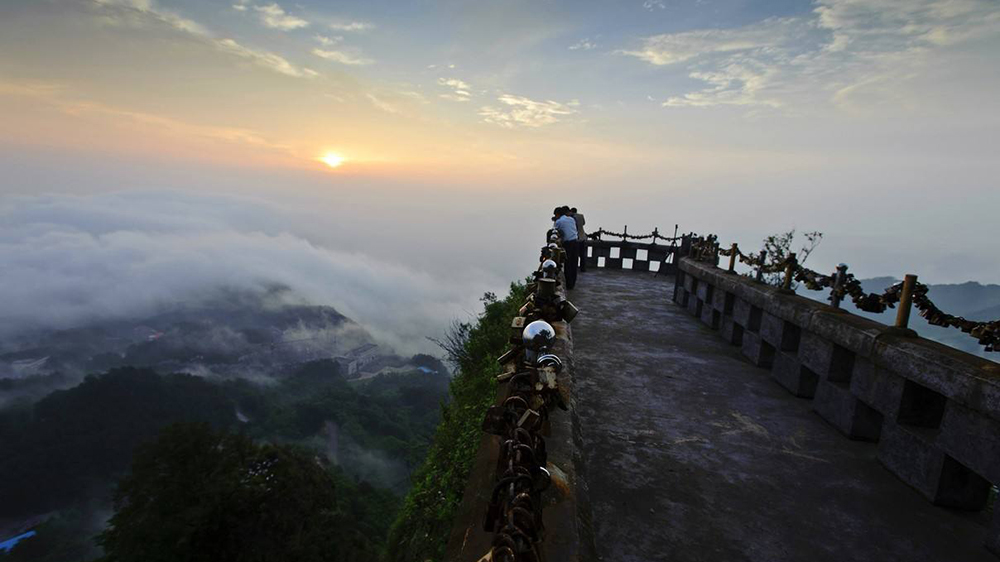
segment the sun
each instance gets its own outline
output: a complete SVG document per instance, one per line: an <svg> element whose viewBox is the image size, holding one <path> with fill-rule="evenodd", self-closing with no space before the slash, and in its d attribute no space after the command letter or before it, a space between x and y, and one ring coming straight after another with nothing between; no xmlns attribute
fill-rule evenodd
<svg viewBox="0 0 1000 562"><path fill-rule="evenodd" d="M326 154L319 158L319 160L332 168L336 168L342 165L345 160L343 156L331 152Z"/></svg>

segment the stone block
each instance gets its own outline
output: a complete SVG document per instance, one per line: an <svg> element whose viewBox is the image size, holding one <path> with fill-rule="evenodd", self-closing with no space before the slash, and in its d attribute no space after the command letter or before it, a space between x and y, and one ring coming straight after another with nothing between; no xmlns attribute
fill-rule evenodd
<svg viewBox="0 0 1000 562"><path fill-rule="evenodd" d="M705 303L702 308L700 318L703 323L714 329L718 329L720 315L719 311Z"/></svg>
<svg viewBox="0 0 1000 562"><path fill-rule="evenodd" d="M688 299L687 306L689 313L699 318L702 307L702 302L696 295L692 293Z"/></svg>
<svg viewBox="0 0 1000 562"><path fill-rule="evenodd" d="M859 357L855 357L850 385L852 394L881 413L887 418L896 419L898 414L905 380L898 375L886 369L877 367L872 361Z"/></svg>
<svg viewBox="0 0 1000 562"><path fill-rule="evenodd" d="M807 331L802 334L798 356L803 365L819 375L822 379L826 380L829 370L833 348L833 344L829 341L814 333Z"/></svg>
<svg viewBox="0 0 1000 562"><path fill-rule="evenodd" d="M989 482L947 454L936 445L936 431L906 427L892 423L885 423L878 449L878 459L894 474L934 503L946 507L976 511L985 506L990 487Z"/></svg>
<svg viewBox="0 0 1000 562"><path fill-rule="evenodd" d="M843 312L825 311L820 310L813 314L809 324L809 330L822 338L839 345L863 357L871 357L876 337L880 336L887 326L859 316Z"/></svg>
<svg viewBox="0 0 1000 562"><path fill-rule="evenodd" d="M883 416L877 411L855 397L846 386L820 380L817 385L813 402L813 409L825 420L851 439L870 441L879 441L883 424Z"/></svg>
<svg viewBox="0 0 1000 562"><path fill-rule="evenodd" d="M1000 422L950 400L947 405L940 426L937 444L958 461L991 482L1000 483Z"/></svg>
<svg viewBox="0 0 1000 562"><path fill-rule="evenodd" d="M881 440L878 447L878 458L886 467L907 484L914 488L931 501L935 499L945 454L929 442L932 436L907 430L892 422L884 424Z"/></svg>
<svg viewBox="0 0 1000 562"><path fill-rule="evenodd" d="M722 315L719 328L720 332L720 335L726 342L733 342L733 331L735 323L731 315Z"/></svg>
<svg viewBox="0 0 1000 562"><path fill-rule="evenodd" d="M773 365L775 357L775 348L762 339L756 334L748 332L744 332L742 339L742 353L755 365L763 368L770 369Z"/></svg>
<svg viewBox="0 0 1000 562"><path fill-rule="evenodd" d="M777 294L777 289L745 278L741 278L741 282L734 287L736 295L752 305L764 308L769 308L773 302L773 296Z"/></svg>
<svg viewBox="0 0 1000 562"><path fill-rule="evenodd" d="M909 380L916 382L938 393L967 407L984 413L1000 422L1000 364L921 338L907 338L892 336L881 337L875 348L873 360L879 366L890 370Z"/></svg>
<svg viewBox="0 0 1000 562"><path fill-rule="evenodd" d="M778 351L776 355L771 375L779 384L796 396L806 398L814 398L818 382L818 375L806 367L794 355Z"/></svg>
<svg viewBox="0 0 1000 562"><path fill-rule="evenodd" d="M733 315L734 321L738 323L745 328L749 323L751 309L751 305L746 301L742 299L733 297L735 298L733 309Z"/></svg>
<svg viewBox="0 0 1000 562"><path fill-rule="evenodd" d="M724 290L722 290L718 287L716 287L713 293L712 307L722 313L726 313L725 309L726 305L727 295L731 295L733 293L728 293ZM727 313L731 314L731 310Z"/></svg>
<svg viewBox="0 0 1000 562"><path fill-rule="evenodd" d="M697 276L690 274L686 274L684 277L684 288L689 292L694 292L696 288L697 282Z"/></svg>
<svg viewBox="0 0 1000 562"><path fill-rule="evenodd" d="M771 314L766 310L762 310L761 316L760 335L762 339L771 345L776 348L780 348L781 344L784 321L781 319Z"/></svg>
<svg viewBox="0 0 1000 562"><path fill-rule="evenodd" d="M785 294L775 290L771 297L769 302L765 309L776 317L790 322L805 329L809 327L812 317L816 312L830 310L828 306L808 298L796 295Z"/></svg>
<svg viewBox="0 0 1000 562"><path fill-rule="evenodd" d="M761 342L760 338L755 334L744 330L742 335L741 350L742 354L752 363L756 365L760 354Z"/></svg>
<svg viewBox="0 0 1000 562"><path fill-rule="evenodd" d="M712 301L713 286L708 281L702 280L698 282L697 290L697 294L700 300L706 303L711 303Z"/></svg>

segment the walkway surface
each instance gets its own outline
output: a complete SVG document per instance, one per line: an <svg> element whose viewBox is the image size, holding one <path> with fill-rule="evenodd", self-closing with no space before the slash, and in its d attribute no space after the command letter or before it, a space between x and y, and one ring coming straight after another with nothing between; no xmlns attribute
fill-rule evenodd
<svg viewBox="0 0 1000 562"><path fill-rule="evenodd" d="M679 562L885 561L998 562L983 546L983 516L936 508L882 467L876 459L876 445L848 440L811 411L810 400L792 397L763 370L753 366L712 331L672 302L672 278L628 271L589 270L568 297L582 310L572 324L577 404L597 552L604 562L669 560Z"/></svg>

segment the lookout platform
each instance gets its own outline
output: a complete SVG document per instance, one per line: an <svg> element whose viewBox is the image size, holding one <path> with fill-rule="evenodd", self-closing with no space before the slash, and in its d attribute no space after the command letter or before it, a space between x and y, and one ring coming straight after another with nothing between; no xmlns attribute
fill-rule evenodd
<svg viewBox="0 0 1000 562"><path fill-rule="evenodd" d="M582 312L572 324L576 406L582 461L597 557L605 562L616 561L874 561L996 562L997 558L983 547L991 517L985 511L964 511L936 506L882 465L875 443L849 439L817 413L810 398L797 397L704 323L674 301L674 275L591 268L568 295Z"/></svg>

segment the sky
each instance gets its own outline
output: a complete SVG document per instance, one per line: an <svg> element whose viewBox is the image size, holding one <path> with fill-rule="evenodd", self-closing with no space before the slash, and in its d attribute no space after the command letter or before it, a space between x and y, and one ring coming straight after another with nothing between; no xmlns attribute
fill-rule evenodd
<svg viewBox="0 0 1000 562"><path fill-rule="evenodd" d="M475 310L483 290L498 291L530 271L552 207L566 203L582 209L591 228L710 232L754 249L766 235L792 228L825 233L809 264L824 271L843 261L860 277L917 273L925 282L1000 281L996 247L1000 201L1000 3L995 0L817 0L421 1L1 0L0 10L0 255L5 261L0 293L9 302L48 304L52 323L70 324L111 309L123 290L137 307L209 285L283 276L314 297L396 333L389 338L402 347ZM156 273L163 265L195 276Z"/></svg>

